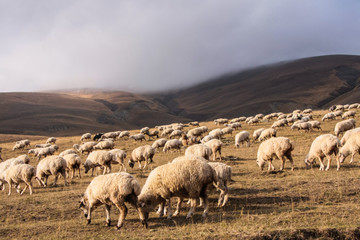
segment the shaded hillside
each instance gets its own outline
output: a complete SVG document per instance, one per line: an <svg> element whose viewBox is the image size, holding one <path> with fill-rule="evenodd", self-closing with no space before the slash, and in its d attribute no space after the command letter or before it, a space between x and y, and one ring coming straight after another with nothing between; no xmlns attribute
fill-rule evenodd
<svg viewBox="0 0 360 240"><path fill-rule="evenodd" d="M157 99L164 99L163 103L168 103L169 108L174 108L177 113L188 118L192 118L200 120L209 120L218 117L234 117L242 115L249 115L261 112L266 113L277 111L289 112L296 108L304 108L308 107L317 108L323 108L338 103L350 103L360 101L359 81L360 79L360 56L339 55L308 58L260 67L237 73L229 74L207 82L170 94L164 95L161 97L157 96Z"/></svg>

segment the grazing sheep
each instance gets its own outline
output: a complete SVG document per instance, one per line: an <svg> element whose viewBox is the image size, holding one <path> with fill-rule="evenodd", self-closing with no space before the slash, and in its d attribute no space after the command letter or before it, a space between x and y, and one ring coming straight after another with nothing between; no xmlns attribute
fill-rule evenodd
<svg viewBox="0 0 360 240"><path fill-rule="evenodd" d="M138 198L140 209L139 213L142 224L147 227L147 221L149 216L149 212L153 210L157 205L161 204L162 209L166 201L168 204L168 218L171 218L172 214L170 197L191 198L191 206L187 216L189 219L193 214L196 207L196 199L201 198L204 206L203 217L206 217L208 213L208 198L206 193L206 189L208 185L214 182L218 182L217 176L215 170L204 160L199 160L194 156L185 160L169 163L158 167L151 171ZM221 185L220 188L224 189Z"/></svg>
<svg viewBox="0 0 360 240"><path fill-rule="evenodd" d="M4 186L3 183L5 180L3 176L2 175L9 167L20 164L24 164L27 162L23 161L23 155L22 155L17 158L14 158L8 159L0 163L0 189L4 190Z"/></svg>
<svg viewBox="0 0 360 240"><path fill-rule="evenodd" d="M261 141L261 142L267 139L272 137L276 137L277 131L273 128L268 128L264 130L263 130L260 135L259 137L259 141Z"/></svg>
<svg viewBox="0 0 360 240"><path fill-rule="evenodd" d="M14 159L17 159L22 161L26 164L28 164L30 162L30 158L25 154L21 155L20 155Z"/></svg>
<svg viewBox="0 0 360 240"><path fill-rule="evenodd" d="M150 128L149 127L145 127L140 130L140 134L145 134L149 132Z"/></svg>
<svg viewBox="0 0 360 240"><path fill-rule="evenodd" d="M130 137L130 132L128 131L122 131L119 135L118 137L119 139L125 137Z"/></svg>
<svg viewBox="0 0 360 240"><path fill-rule="evenodd" d="M80 156L79 156L75 153L70 153L72 154L67 154L63 156L64 160L66 161L67 167L67 171L72 171L72 174L71 179L73 179L75 174L75 170L78 169L79 177L80 179L81 177L80 168L81 164L81 160Z"/></svg>
<svg viewBox="0 0 360 240"><path fill-rule="evenodd" d="M255 117L253 118L248 121L248 125L257 125L259 123L259 119Z"/></svg>
<svg viewBox="0 0 360 240"><path fill-rule="evenodd" d="M134 177L127 173L122 172L120 173L113 173L96 177L92 180L86 189L85 193L80 202L80 207L84 212L84 214L87 219L87 224L91 224L91 212L97 207L104 204L106 212L106 222L107 226L111 225L110 213L111 205L115 205L119 209L120 213L117 225L118 230L122 227L128 211L125 202L129 203L135 208L137 208L137 196L140 194L141 188L138 182Z"/></svg>
<svg viewBox="0 0 360 240"><path fill-rule="evenodd" d="M232 174L232 170L231 166L229 166L223 163L217 162L209 162L208 164L215 170L218 180L222 184L214 184L214 185L217 189L221 191L218 201L218 206L221 207L225 206L228 200L228 190L227 183L232 180L231 179ZM218 187L223 185L223 188Z"/></svg>
<svg viewBox="0 0 360 240"><path fill-rule="evenodd" d="M8 183L9 187L9 191L8 195L11 195L12 185L13 183L19 192L20 191L20 187L19 185L22 181L26 184L24 188L20 193L21 196L29 186L30 195L31 195L33 191L32 186L32 181L31 183L32 178L36 175L36 171L35 168L27 164L17 164L19 165L15 165L11 166L1 173L1 178L5 180L4 181Z"/></svg>
<svg viewBox="0 0 360 240"><path fill-rule="evenodd" d="M215 129L209 132L209 135L212 135L213 137L218 139L221 140L222 135L223 137L223 132L220 128L216 128L218 129Z"/></svg>
<svg viewBox="0 0 360 240"><path fill-rule="evenodd" d="M222 142L220 140L216 139L213 139L209 141L204 144L209 147L212 151L213 157L213 161L217 160L216 159L216 152L220 153L219 154L220 160L222 160L221 157L221 152Z"/></svg>
<svg viewBox="0 0 360 240"><path fill-rule="evenodd" d="M268 168L269 172L271 168L273 170L275 169L272 163L273 158L276 157L281 160L281 164L280 171L282 171L284 167L285 161L285 157L288 158L291 164L291 170L293 170L294 169L292 156L291 152L294 148L292 143L288 138L282 137L275 137L267 140L261 143L259 147L257 155L257 159L256 161L261 170L262 170L264 166L266 161L268 161L269 166Z"/></svg>
<svg viewBox="0 0 360 240"><path fill-rule="evenodd" d="M234 123L226 124L223 125L234 129L237 129L241 128L241 123L237 122Z"/></svg>
<svg viewBox="0 0 360 240"><path fill-rule="evenodd" d="M152 136L153 137L159 138L159 131L157 130L152 130L154 131L149 131L145 133L149 138L149 140Z"/></svg>
<svg viewBox="0 0 360 240"><path fill-rule="evenodd" d="M30 149L28 152L28 154L34 154L34 157L38 157L38 160L39 162L42 156L45 157L52 155L56 152L57 148L56 150L55 144L54 146L52 146L44 148L40 148Z"/></svg>
<svg viewBox="0 0 360 240"><path fill-rule="evenodd" d="M15 143L15 144L12 150L15 151L16 150L20 150L25 148L26 146L26 144L22 142L19 142Z"/></svg>
<svg viewBox="0 0 360 240"><path fill-rule="evenodd" d="M119 173L123 168L125 172L127 171L125 166L124 161L126 157L126 152L120 149L114 149L110 151L109 152L113 155L112 164L120 164L120 166Z"/></svg>
<svg viewBox="0 0 360 240"><path fill-rule="evenodd" d="M26 147L30 147L30 142L31 144L30 140L26 139L22 140L16 142L17 144L21 144L21 143L25 144L25 145L24 149Z"/></svg>
<svg viewBox="0 0 360 240"><path fill-rule="evenodd" d="M164 146L166 144L167 140L168 139L162 138L159 139L153 142L152 147L155 149L157 149Z"/></svg>
<svg viewBox="0 0 360 240"><path fill-rule="evenodd" d="M103 133L98 133L94 135L93 140L96 141L100 140L101 136L102 138Z"/></svg>
<svg viewBox="0 0 360 240"><path fill-rule="evenodd" d="M330 168L331 156L333 153L335 156L338 154L340 145L339 139L335 136L331 134L326 134L316 137L315 139L311 145L309 152L306 157L304 161L307 167L310 167L313 163L316 158L318 158L320 163L320 170L326 170L326 171ZM325 169L323 162L325 156L328 160L327 168ZM339 170L340 166L338 159L337 160L337 170Z"/></svg>
<svg viewBox="0 0 360 240"><path fill-rule="evenodd" d="M349 110L352 109L357 109L359 105L359 103L353 103L355 104L350 104L348 108Z"/></svg>
<svg viewBox="0 0 360 240"><path fill-rule="evenodd" d="M198 121L194 121L192 122L187 123L192 126L200 126Z"/></svg>
<svg viewBox="0 0 360 240"><path fill-rule="evenodd" d="M242 143L243 145L243 143L247 142L247 145L249 148L250 144L250 139L249 135L250 136L249 132L246 131L242 131L237 134L236 133L235 140L235 145L238 149L240 147L240 143Z"/></svg>
<svg viewBox="0 0 360 240"><path fill-rule="evenodd" d="M51 137L47 139L46 144L55 144L57 139L55 137Z"/></svg>
<svg viewBox="0 0 360 240"><path fill-rule="evenodd" d="M337 123L335 126L334 131L336 136L339 137L340 134L348 130L355 128L355 120L353 119L348 119L350 120L345 120Z"/></svg>
<svg viewBox="0 0 360 240"><path fill-rule="evenodd" d="M330 112L328 113L327 113L323 116L322 121L324 122L326 120L333 120L337 117L333 114L335 113Z"/></svg>
<svg viewBox="0 0 360 240"><path fill-rule="evenodd" d="M144 134L136 134L129 137L132 139L134 139L135 142L139 141L143 142L141 141L144 140L146 141Z"/></svg>
<svg viewBox="0 0 360 240"><path fill-rule="evenodd" d="M92 169L92 173L91 176L93 176L94 169L99 166L104 167L103 175L104 174L107 172L110 173L111 171L111 163L113 159L113 155L108 151L104 150L96 150L98 151L94 151L89 154L84 164L85 171L85 175L90 169Z"/></svg>
<svg viewBox="0 0 360 240"><path fill-rule="evenodd" d="M222 129L221 128L223 135L229 134L232 135L232 133L235 129L231 127L226 127Z"/></svg>
<svg viewBox="0 0 360 240"><path fill-rule="evenodd" d="M312 130L312 125L308 122L301 122L297 123L294 123L291 127L292 130L296 129L299 130L305 130L303 131L308 132Z"/></svg>
<svg viewBox="0 0 360 240"><path fill-rule="evenodd" d="M272 128L281 127L288 126L288 122L287 119L281 119L276 121L272 124L271 128L272 126Z"/></svg>
<svg viewBox="0 0 360 240"><path fill-rule="evenodd" d="M85 142L80 145L76 144L73 145L73 148L78 151L78 152L82 154L86 152L89 153L93 151L93 147L98 144L96 143L98 142Z"/></svg>
<svg viewBox="0 0 360 240"><path fill-rule="evenodd" d="M354 159L354 156L355 154L360 152L360 132L356 132L352 134L351 135L343 146L340 148L339 153L339 159L340 163L343 163L347 156L351 153L351 158L350 163L352 163Z"/></svg>
<svg viewBox="0 0 360 240"><path fill-rule="evenodd" d="M80 139L80 141L89 140L91 139L91 133L86 133L82 135Z"/></svg>
<svg viewBox="0 0 360 240"><path fill-rule="evenodd" d="M309 122L311 125L312 129L316 129L315 128L319 130L323 130L321 128L321 123L318 121L309 121Z"/></svg>
<svg viewBox="0 0 360 240"><path fill-rule="evenodd" d="M50 175L54 175L55 177L53 185L55 186L58 178L58 176L59 172L63 177L64 179L64 183L65 187L67 185L66 178L66 171L67 165L65 159L59 156L53 155L55 156L49 156L41 160L38 164L36 170L36 178L40 185L46 187L48 178Z"/></svg>
<svg viewBox="0 0 360 240"><path fill-rule="evenodd" d="M356 128L346 131L340 141L341 145L343 146L349 138L349 137L355 133L360 132L360 128Z"/></svg>
<svg viewBox="0 0 360 240"><path fill-rule="evenodd" d="M93 148L95 150L111 149L113 149L115 144L114 143L113 141L109 140L104 140L106 141L102 141L96 144Z"/></svg>
<svg viewBox="0 0 360 240"><path fill-rule="evenodd" d="M261 134L261 132L265 130L265 128L261 128L259 129L258 129L253 132L253 137L255 142L257 139L258 139Z"/></svg>
<svg viewBox="0 0 360 240"><path fill-rule="evenodd" d="M218 125L228 123L228 119L224 118L218 118L220 119L215 119L214 121L215 125Z"/></svg>
<svg viewBox="0 0 360 240"><path fill-rule="evenodd" d="M204 128L200 127L196 128L189 130L187 134L189 138L190 137L200 137L204 132Z"/></svg>
<svg viewBox="0 0 360 240"><path fill-rule="evenodd" d="M215 136L209 135L206 136L201 139L201 143L203 143L203 144L215 138L213 137Z"/></svg>
<svg viewBox="0 0 360 240"><path fill-rule="evenodd" d="M163 152L167 152L172 149L177 149L179 151L181 150L182 142L180 140L176 139L171 139L173 140L168 140L165 144L163 150Z"/></svg>
<svg viewBox="0 0 360 240"><path fill-rule="evenodd" d="M44 148L49 147L52 145L50 144L35 144L35 146L33 147L38 148Z"/></svg>
<svg viewBox="0 0 360 240"><path fill-rule="evenodd" d="M186 157L193 155L201 157L207 160L210 160L210 156L212 155L212 151L211 148L204 144L194 144L196 145L189 146L185 151L185 156L188 156Z"/></svg>
<svg viewBox="0 0 360 240"><path fill-rule="evenodd" d="M308 114L312 113L313 110L309 108L310 109L306 109L301 112L304 114Z"/></svg>
<svg viewBox="0 0 360 240"><path fill-rule="evenodd" d="M72 149L68 149L63 151L58 155L61 157L62 157L68 154L77 154L77 152Z"/></svg>
<svg viewBox="0 0 360 240"><path fill-rule="evenodd" d="M356 111L347 111L349 112L345 112L342 116L342 119L353 117L355 117L356 113Z"/></svg>
<svg viewBox="0 0 360 240"><path fill-rule="evenodd" d="M153 162L153 157L155 153L155 149L153 148L149 145L146 145L135 148L132 152L131 157L129 160L129 165L132 169L137 161L139 165L139 169L141 169L141 161L144 161L145 163L143 168L144 170L148 163L149 164ZM173 140L169 140L168 142L171 141Z"/></svg>
<svg viewBox="0 0 360 240"><path fill-rule="evenodd" d="M343 112L342 110L339 110L332 113L335 115L335 119L337 117L340 117L341 119Z"/></svg>
<svg viewBox="0 0 360 240"><path fill-rule="evenodd" d="M176 130L172 131L172 132L169 137L170 139L173 138L177 137L181 137L183 133L181 130Z"/></svg>
<svg viewBox="0 0 360 240"><path fill-rule="evenodd" d="M104 133L100 138L100 140L109 139L115 140L118 136L119 134L119 132L106 132L108 133Z"/></svg>

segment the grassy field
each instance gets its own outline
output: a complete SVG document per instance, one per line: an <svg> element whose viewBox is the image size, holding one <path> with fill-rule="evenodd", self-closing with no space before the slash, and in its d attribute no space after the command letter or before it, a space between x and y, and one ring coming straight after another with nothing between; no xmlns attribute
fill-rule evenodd
<svg viewBox="0 0 360 240"><path fill-rule="evenodd" d="M129 205L129 213L125 221L124 228L120 230L115 230L118 214L117 208L112 207L112 227L105 227L105 207L99 207L92 216L92 223L88 226L83 214L78 208L80 198L92 178L82 172L83 179L74 178L70 185L63 187L63 179L59 179L57 187L40 188L34 179L34 194L30 196L28 192L20 197L14 190L12 195L8 196L6 191L0 193L0 237L8 239L104 239L126 238L137 239L177 239L196 238L225 239L229 238L282 239L292 238L297 239L322 238L355 239L360 238L360 206L358 202L360 195L360 170L357 156L354 164L350 164L347 158L342 165L340 171L336 171L336 161L333 161L330 170L326 172L319 171L317 164L311 169L305 169L304 159L313 140L320 134L331 133L338 120L322 123L322 131L315 131L308 133L291 131L289 127L278 130L278 136L288 136L295 144L293 155L296 169L290 172L290 163L286 162L284 171L261 172L255 162L259 143L251 143L250 147L235 148L233 136L224 136L223 161L233 167L233 183L229 185L230 197L228 204L223 208L216 208L218 192L210 190L210 208L209 217L204 221L201 216L202 208L198 208L194 218L184 219L189 208L184 203L181 215L169 220L165 218L159 219L155 212L150 213L149 229L143 229L136 210ZM152 168L163 164L184 153L183 149L181 153L176 152L165 154L161 152L156 153L154 159L155 163L150 165L141 173L136 166L133 170L128 167L128 172L133 174L142 185ZM0 135L0 145L3 149L3 158L7 159L27 152L25 151L12 152L13 142L29 136ZM57 143L62 151L79 142L80 136L59 138ZM144 143L135 143L131 140L116 140L116 148L125 149L129 155L132 149ZM239 131L246 130L252 134L256 128L271 126L272 122L252 126L244 125ZM46 137L31 137L32 145L45 142ZM325 111L314 112L315 119L320 120ZM201 123L212 129L217 127L211 122ZM281 162L275 159L274 165L278 170ZM115 165L112 171L118 171L120 165ZM32 159L30 164L36 166L36 160ZM50 177L48 182L52 183L54 177ZM83 162L87 156L82 155ZM151 144L150 140L145 144Z"/></svg>

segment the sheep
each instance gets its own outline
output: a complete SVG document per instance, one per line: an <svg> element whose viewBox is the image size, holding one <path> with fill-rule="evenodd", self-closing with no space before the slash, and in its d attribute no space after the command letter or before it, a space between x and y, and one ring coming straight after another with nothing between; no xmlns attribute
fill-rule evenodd
<svg viewBox="0 0 360 240"><path fill-rule="evenodd" d="M206 147L207 146L212 150L213 158L214 162L216 159L216 152L220 153L219 154L220 160L222 160L221 157L221 152L222 142L220 140L216 139L213 139L205 143Z"/></svg>
<svg viewBox="0 0 360 240"><path fill-rule="evenodd" d="M23 161L22 156L24 155L22 155L17 158L12 158L4 161L0 163L0 189L4 190L3 182L5 181L4 176L1 175L9 168L9 167L20 164L25 164L27 163Z"/></svg>
<svg viewBox="0 0 360 240"><path fill-rule="evenodd" d="M268 128L264 130L263 130L260 135L258 139L260 140L258 141L262 141L261 142L267 139L272 137L276 137L277 131L273 128Z"/></svg>
<svg viewBox="0 0 360 240"><path fill-rule="evenodd" d="M308 122L298 122L300 123L293 124L291 127L292 130L296 129L299 130L305 130L303 131L308 132L312 130L312 125Z"/></svg>
<svg viewBox="0 0 360 240"><path fill-rule="evenodd" d="M33 192L31 179L36 175L36 171L35 168L30 165L26 164L18 164L8 167L5 171L1 173L1 178L5 180L4 181L8 183L9 187L9 191L8 195L11 195L12 185L13 183L19 192L20 191L20 187L19 185L22 181L26 184L24 188L20 193L21 196L29 186L30 196Z"/></svg>
<svg viewBox="0 0 360 240"><path fill-rule="evenodd" d="M137 203L137 197L140 193L141 189L139 182L131 175L127 173L122 172L120 173L112 173L107 175L103 175L95 177L90 183L86 189L84 196L80 199L80 207L84 212L85 217L87 220L87 224L91 224L91 212L98 206L104 204L106 213L106 221L107 227L111 225L110 213L111 205L113 204L119 209L120 213L117 225L118 230L122 227L128 211L125 202L130 203L134 208L138 208Z"/></svg>
<svg viewBox="0 0 360 240"><path fill-rule="evenodd" d="M31 140L25 139L23 140L21 140L16 142L17 144L21 144L21 143L25 144L25 147L23 148L28 147L29 147L31 142L29 141Z"/></svg>
<svg viewBox="0 0 360 240"><path fill-rule="evenodd" d="M249 148L250 144L250 139L249 135L250 136L249 132L246 131L242 131L237 134L236 133L235 140L235 147L239 148L240 147L240 143L244 143L247 142L247 145Z"/></svg>
<svg viewBox="0 0 360 240"><path fill-rule="evenodd" d="M339 110L332 113L335 115L335 119L337 117L342 117L343 111L341 110Z"/></svg>
<svg viewBox="0 0 360 240"><path fill-rule="evenodd" d="M285 119L281 119L276 121L272 124L271 128L272 126L272 128L281 127L288 126L288 121Z"/></svg>
<svg viewBox="0 0 360 240"><path fill-rule="evenodd" d="M189 146L185 151L185 156L189 156L193 155L197 156L202 157L207 160L210 160L210 156L212 155L212 151L211 148L204 144L197 144L195 145Z"/></svg>
<svg viewBox="0 0 360 240"><path fill-rule="evenodd" d="M311 145L309 152L306 157L304 161L308 169L317 157L318 158L320 163L320 169L318 170L324 170L324 167L323 160L325 156L328 160L327 168L325 169L326 171L330 168L331 156L333 154L336 156L338 153L340 145L341 147L339 139L335 136L331 134L324 134L315 138ZM338 158L337 159L337 170L339 170L340 166L340 164Z"/></svg>
<svg viewBox="0 0 360 240"><path fill-rule="evenodd" d="M345 120L337 123L335 126L334 131L336 136L339 137L340 134L348 130L355 128L355 120L353 119L348 119L350 120Z"/></svg>
<svg viewBox="0 0 360 240"><path fill-rule="evenodd" d="M114 142L110 140L104 140L106 141L102 141L98 143L94 146L93 147L94 150L112 149L114 148Z"/></svg>
<svg viewBox="0 0 360 240"><path fill-rule="evenodd" d="M130 137L130 132L128 131L123 131L119 134L118 139L120 139L124 137Z"/></svg>
<svg viewBox="0 0 360 240"><path fill-rule="evenodd" d="M229 166L223 163L217 162L209 162L208 164L215 170L218 180L222 184L214 184L214 185L217 189L221 191L218 201L218 206L220 207L224 207L228 200L228 189L227 185L228 181L231 181L232 170L231 166ZM218 186L223 186L223 189L222 189Z"/></svg>
<svg viewBox="0 0 360 240"><path fill-rule="evenodd" d="M352 163L354 159L354 156L355 154L360 152L360 132L356 132L352 134L351 135L343 146L340 148L338 156L340 163L343 163L346 157L351 153L351 158L350 163Z"/></svg>
<svg viewBox="0 0 360 240"><path fill-rule="evenodd" d="M52 146L44 148L40 148L30 149L28 152L28 154L34 154L34 157L38 157L38 160L39 162L42 156L46 157L50 155L53 155L56 151L57 146L53 145L55 146Z"/></svg>
<svg viewBox="0 0 360 240"><path fill-rule="evenodd" d="M334 114L335 113L330 112L328 113L327 113L323 116L322 121L324 122L326 120L334 120L336 118Z"/></svg>
<svg viewBox="0 0 360 240"><path fill-rule="evenodd" d="M124 161L126 157L126 152L124 150L118 149L114 149L109 151L112 155L112 164L120 164L120 166L119 173L123 168L125 172L127 171L125 166Z"/></svg>
<svg viewBox="0 0 360 240"><path fill-rule="evenodd" d="M301 112L304 114L308 114L312 113L313 110L309 108L310 109L306 109Z"/></svg>
<svg viewBox="0 0 360 240"><path fill-rule="evenodd" d="M253 137L255 142L257 139L258 139L261 134L261 132L265 130L265 128L261 128L259 129L258 129L253 132Z"/></svg>
<svg viewBox="0 0 360 240"><path fill-rule="evenodd" d="M19 142L15 143L15 144L12 150L15 151L16 150L20 150L25 148L26 146L26 144L22 142Z"/></svg>
<svg viewBox="0 0 360 240"><path fill-rule="evenodd" d="M197 127L199 128L196 128L189 130L187 134L189 138L190 137L200 137L205 131L205 129L201 127Z"/></svg>
<svg viewBox="0 0 360 240"><path fill-rule="evenodd" d="M359 103L352 103L354 104L350 104L348 108L349 110L352 109L357 109L359 105Z"/></svg>
<svg viewBox="0 0 360 240"><path fill-rule="evenodd" d="M228 119L224 118L218 118L220 119L215 119L214 121L215 125L218 125L228 123Z"/></svg>
<svg viewBox="0 0 360 240"><path fill-rule="evenodd" d="M149 132L150 128L149 127L145 127L140 130L140 134L145 134Z"/></svg>
<svg viewBox="0 0 360 240"><path fill-rule="evenodd" d="M281 160L281 164L280 171L282 171L284 167L285 161L285 157L288 158L291 164L291 170L295 169L294 168L291 152L294 148L293 144L290 140L290 139L283 137L275 137L267 140L261 143L258 149L257 155L257 159L256 161L260 169L262 170L265 164L265 161L268 161L269 166L268 168L269 172L271 168L273 170L275 169L273 165L272 164L272 160L275 156L276 157Z"/></svg>
<svg viewBox="0 0 360 240"><path fill-rule="evenodd" d="M115 140L118 136L119 135L118 132L106 132L108 133L104 133L100 138L100 140L109 139Z"/></svg>
<svg viewBox="0 0 360 240"><path fill-rule="evenodd" d="M96 141L97 141L102 137L103 133L98 133L94 135L93 140Z"/></svg>
<svg viewBox="0 0 360 240"><path fill-rule="evenodd" d="M345 112L342 116L342 119L353 117L355 117L356 113L356 111L349 111Z"/></svg>
<svg viewBox="0 0 360 240"><path fill-rule="evenodd" d="M344 106L342 105L336 105L335 109L333 110L336 111L343 111L344 110Z"/></svg>
<svg viewBox="0 0 360 240"><path fill-rule="evenodd" d="M171 128L166 128L166 130L165 128L161 134L162 137L166 136L170 134L175 130Z"/></svg>
<svg viewBox="0 0 360 240"><path fill-rule="evenodd" d="M226 127L222 129L221 130L223 134L223 135L230 134L232 137L232 133L235 129L231 127Z"/></svg>
<svg viewBox="0 0 360 240"><path fill-rule="evenodd" d="M227 124L224 124L224 126L229 127L235 129L241 128L241 123L237 122L233 123Z"/></svg>
<svg viewBox="0 0 360 240"><path fill-rule="evenodd" d="M76 144L73 145L73 148L78 151L78 152L82 154L86 152L89 153L93 151L93 147L98 144L96 143L98 142L85 142L80 145Z"/></svg>
<svg viewBox="0 0 360 240"><path fill-rule="evenodd" d="M223 137L223 132L220 128L216 128L218 129L215 129L209 132L209 135L212 135L213 137L218 139L221 140L222 135Z"/></svg>
<svg viewBox="0 0 360 240"><path fill-rule="evenodd" d="M38 148L44 148L49 147L52 145L50 144L35 144L35 146L33 147Z"/></svg>
<svg viewBox="0 0 360 240"><path fill-rule="evenodd" d="M61 157L62 157L68 154L76 154L78 153L74 150L72 149L68 149L63 151L58 155Z"/></svg>
<svg viewBox="0 0 360 240"><path fill-rule="evenodd" d="M346 131L340 141L341 145L343 146L352 134L359 132L360 132L360 128L356 128Z"/></svg>
<svg viewBox="0 0 360 240"><path fill-rule="evenodd" d="M148 227L147 221L149 216L149 212L153 210L155 206L161 204L162 209L166 201L168 204L168 218L171 218L172 214L170 197L191 198L191 206L187 216L189 219L193 214L196 207L196 199L201 198L204 206L203 217L206 217L208 213L208 198L206 193L206 189L208 185L214 182L218 182L217 176L215 170L204 160L199 160L194 156L191 157L182 161L172 162L158 167L151 171L138 198L140 209L139 213L142 224L146 227ZM221 186L219 187L223 189L225 187Z"/></svg>
<svg viewBox="0 0 360 240"><path fill-rule="evenodd" d="M215 138L213 137L215 136L209 135L206 136L201 139L201 143L203 143L203 144Z"/></svg>
<svg viewBox="0 0 360 240"><path fill-rule="evenodd" d="M166 144L167 140L168 139L162 138L159 139L153 142L152 147L155 149L157 149L164 146Z"/></svg>
<svg viewBox="0 0 360 240"><path fill-rule="evenodd" d="M192 126L200 126L198 121L194 121L192 122L187 123Z"/></svg>
<svg viewBox="0 0 360 240"><path fill-rule="evenodd" d="M253 118L248 121L248 125L255 125L259 123L259 119L257 118Z"/></svg>
<svg viewBox="0 0 360 240"><path fill-rule="evenodd" d="M169 137L170 139L174 137L175 139L175 137L179 137L184 133L180 130L176 130L172 131L172 132Z"/></svg>
<svg viewBox="0 0 360 240"><path fill-rule="evenodd" d="M47 139L46 144L55 144L57 139L55 137L51 137Z"/></svg>
<svg viewBox="0 0 360 240"><path fill-rule="evenodd" d="M21 155L20 155L14 159L17 159L22 161L26 164L28 164L30 162L30 158L25 154Z"/></svg>
<svg viewBox="0 0 360 240"><path fill-rule="evenodd" d="M81 160L80 156L79 156L75 153L70 153L72 154L67 154L63 156L64 160L66 161L67 167L67 171L72 170L72 174L71 179L73 179L75 174L75 170L78 169L79 177L80 178L81 178L80 169L81 164Z"/></svg>
<svg viewBox="0 0 360 240"><path fill-rule="evenodd" d="M36 179L39 183L41 187L42 186L46 187L48 178L51 175L55 175L53 186L56 186L57 178L58 180L58 175L59 173L63 176L64 180L64 186L68 185L67 184L66 177L66 170L67 166L66 162L64 158L59 156L53 155L54 156L49 156L41 160L38 164L36 170Z"/></svg>
<svg viewBox="0 0 360 240"><path fill-rule="evenodd" d="M168 140L165 144L163 150L163 152L167 152L171 149L178 149L180 151L182 144L182 142L180 140L176 139L171 139L173 140Z"/></svg>
<svg viewBox="0 0 360 240"><path fill-rule="evenodd" d="M149 140L151 137L155 137L156 135L156 138L159 138L159 131L157 130L152 130L154 131L149 131L145 133L148 137L149 135Z"/></svg>
<svg viewBox="0 0 360 240"><path fill-rule="evenodd" d="M80 141L89 140L91 139L91 133L86 133L82 135L80 139Z"/></svg>
<svg viewBox="0 0 360 240"><path fill-rule="evenodd" d="M129 136L131 137L129 138L134 139L135 142L139 141L143 142L141 141L144 140L146 141L144 134L136 134L134 135Z"/></svg>
<svg viewBox="0 0 360 240"><path fill-rule="evenodd" d="M150 146L151 145L146 145L135 148L132 152L131 157L129 160L129 165L132 169L137 161L139 165L139 169L141 169L141 161L144 161L145 163L143 168L144 170L148 163L149 164L153 162L153 158L155 154L155 149ZM170 140L167 142L171 141L173 140Z"/></svg>
<svg viewBox="0 0 360 240"><path fill-rule="evenodd" d="M311 125L312 129L316 129L315 128L319 130L323 130L321 128L321 123L318 121L309 121L309 122Z"/></svg>
<svg viewBox="0 0 360 240"><path fill-rule="evenodd" d="M84 164L83 163L85 170L85 174L91 169L92 169L92 173L91 176L93 176L94 169L99 166L104 167L103 174L111 172L111 163L113 159L113 155L108 151L104 150L98 150L91 152L88 156Z"/></svg>

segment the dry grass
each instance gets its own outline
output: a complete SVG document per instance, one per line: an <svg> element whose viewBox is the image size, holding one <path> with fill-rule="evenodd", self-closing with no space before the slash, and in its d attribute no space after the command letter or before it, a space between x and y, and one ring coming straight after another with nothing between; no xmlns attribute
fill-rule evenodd
<svg viewBox="0 0 360 240"><path fill-rule="evenodd" d="M225 136L223 154L226 163L233 167L233 182L230 186L230 198L228 204L222 209L216 208L218 192L210 192L210 213L208 219L203 220L200 213L203 209L198 208L195 217L189 220L185 219L186 204L184 204L181 216L175 217L171 220L159 219L155 212L151 213L148 231L142 228L136 211L129 206L129 214L126 219L124 228L117 232L115 228L119 211L112 207L112 227L105 227L105 212L103 207L99 207L93 215L91 224L87 225L82 213L78 209L78 201L92 178L84 173L82 179L75 178L69 186L63 187L61 178L57 187L40 188L35 182L34 194L30 196L27 191L21 198L15 191L10 197L4 192L0 192L0 236L4 238L69 239L80 239L87 238L94 239L103 238L114 239L120 237L135 239L178 239L199 237L220 239L231 238L262 238L267 239L276 238L280 239L291 238L307 239L312 238L355 238L360 236L357 228L360 224L359 188L360 184L360 170L358 162L351 164L346 160L340 171L336 171L335 161L328 172L320 172L317 167L306 169L303 160L314 138L320 134L332 133L336 121L323 123L321 132L315 131L310 133L294 132L286 128L278 131L278 136L287 136L296 144L293 152L296 168L294 172L290 171L290 165L287 161L284 172L261 172L255 162L256 155L259 143L251 143L250 147L235 148L233 136ZM155 155L153 164L142 173L136 167L129 171L143 184L151 169L167 162L184 152L166 154L160 152ZM4 159L24 153L26 151L12 152L11 149L17 136L0 135L0 140ZM80 136L59 138L58 143L61 151L66 149L79 142ZM116 147L126 150L128 154L139 144L129 140L116 141ZM243 125L243 130L248 130L252 134L253 130L262 127L269 127L272 123L262 123L256 126ZM44 142L47 137L34 137L31 144ZM314 116L318 121L324 112L316 112ZM216 127L212 122L204 123L211 129ZM276 159L273 163L278 170L280 163ZM120 166L114 166L114 171L118 170ZM35 166L36 162L32 159L31 164Z"/></svg>

